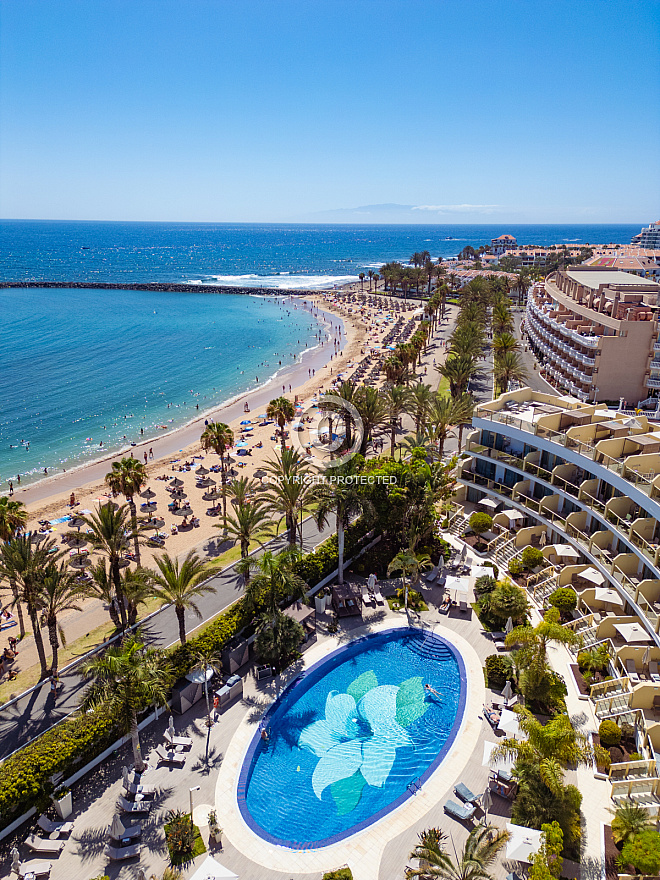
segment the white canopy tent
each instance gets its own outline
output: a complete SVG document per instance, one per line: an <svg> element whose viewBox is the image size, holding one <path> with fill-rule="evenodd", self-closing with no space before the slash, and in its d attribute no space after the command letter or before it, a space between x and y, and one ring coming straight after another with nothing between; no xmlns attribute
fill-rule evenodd
<svg viewBox="0 0 660 880"><path fill-rule="evenodd" d="M489 566L477 565L471 567L471 577L475 580L483 576L494 577L494 569Z"/></svg>
<svg viewBox="0 0 660 880"><path fill-rule="evenodd" d="M501 713L501 718L497 728L515 738L520 732L518 714L506 708L504 708Z"/></svg>
<svg viewBox="0 0 660 880"><path fill-rule="evenodd" d="M557 557L567 559L579 559L580 553L569 544L557 544L553 546L553 551Z"/></svg>
<svg viewBox="0 0 660 880"><path fill-rule="evenodd" d="M602 586L605 582L604 576L596 569L592 565L581 572L576 576L585 580L598 587Z"/></svg>
<svg viewBox="0 0 660 880"><path fill-rule="evenodd" d="M526 863L530 863L530 856L536 854L540 848L541 842L542 831L537 830L517 825L511 823L507 823L506 828L510 835L507 845L506 852L506 858Z"/></svg>
<svg viewBox="0 0 660 880"><path fill-rule="evenodd" d="M205 860L191 877L190 880L238 880L238 875L226 868L214 859L212 856L208 856Z"/></svg>
<svg viewBox="0 0 660 880"><path fill-rule="evenodd" d="M639 624L635 623L615 623L614 628L624 640L626 643L645 642L653 642L651 635Z"/></svg>
<svg viewBox="0 0 660 880"><path fill-rule="evenodd" d="M594 593L594 597L596 600L620 607L624 607L624 602L623 600L616 590L610 587L596 587Z"/></svg>
<svg viewBox="0 0 660 880"><path fill-rule="evenodd" d="M500 758L496 760L491 760L492 753L498 744L490 741L484 741L484 749L482 762L482 766L490 768L494 770L500 770L508 773L512 772L514 761L509 758Z"/></svg>

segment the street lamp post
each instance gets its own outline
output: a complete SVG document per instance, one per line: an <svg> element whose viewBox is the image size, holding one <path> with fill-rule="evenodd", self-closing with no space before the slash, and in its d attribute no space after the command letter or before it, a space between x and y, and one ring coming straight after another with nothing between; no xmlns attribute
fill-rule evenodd
<svg viewBox="0 0 660 880"><path fill-rule="evenodd" d="M189 789L190 808L191 824L191 829L194 829L193 812L193 792L200 790L200 786L196 786Z"/></svg>

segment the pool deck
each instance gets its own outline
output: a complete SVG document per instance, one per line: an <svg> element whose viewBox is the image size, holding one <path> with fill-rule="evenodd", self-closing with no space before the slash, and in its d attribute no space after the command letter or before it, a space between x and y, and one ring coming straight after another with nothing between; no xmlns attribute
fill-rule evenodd
<svg viewBox="0 0 660 880"><path fill-rule="evenodd" d="M209 849L220 862L244 880L320 880L323 872L348 864L357 880L400 880L420 830L434 825L450 834L459 852L470 828L443 813L443 804L453 796L453 786L460 780L478 794L486 788L489 771L482 763L484 741L498 739L482 715L483 704L494 696L484 685L482 664L495 648L471 610L462 615L456 607L448 616L437 612L441 588L422 587L430 609L422 614L423 624L451 642L462 653L468 676L468 696L462 727L444 760L417 795L367 829L339 843L313 851L295 851L267 843L252 832L239 814L235 791L242 760L263 713L287 683L334 648L372 631L408 625L404 614L384 608L365 609L364 618L344 618L336 635L327 634L328 614L318 615L318 641L305 651L301 660L276 679L257 683L252 673L244 678L244 699L231 706L211 729L208 739L208 761L204 702L197 703L187 714L176 718L177 732L189 734L195 741L183 769L151 766L142 781L159 789L153 808L144 822L141 858L127 863L109 863L103 851L121 785L121 766L131 762L129 746L88 775L74 787L75 828L60 857L52 859L51 880L89 880L105 873L113 880L135 880L141 867L148 878L153 872L159 878L168 863L163 830L165 812L171 809L188 810L190 787L201 786L194 794L195 818L208 844L207 813L214 805L223 831L223 846ZM583 876L600 876L599 854L600 822L608 818L609 786L587 769L567 773L567 781L579 781L586 807L585 850ZM142 733L143 751L151 759L167 725L167 714ZM487 817L492 824L503 827L510 817L510 803L496 796ZM579 702L569 679L568 711L586 713L585 728L596 729L587 703ZM492 870L495 880L503 880L510 871L520 872L527 866L501 858ZM0 851L0 876L9 876L9 851L15 840L5 840ZM16 838L23 860L31 857L23 842L27 835L24 827ZM183 870L183 876L190 878L205 856L201 856ZM561 649L553 659L560 670L566 661ZM564 876L577 876L565 862Z"/></svg>

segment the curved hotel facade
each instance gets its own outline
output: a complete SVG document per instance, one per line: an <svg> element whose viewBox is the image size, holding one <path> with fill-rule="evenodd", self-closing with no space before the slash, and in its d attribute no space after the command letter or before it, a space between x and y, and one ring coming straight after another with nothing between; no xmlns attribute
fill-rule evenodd
<svg viewBox="0 0 660 880"><path fill-rule="evenodd" d="M487 509L494 517L494 531L490 536L490 552L501 567L530 544L540 547L547 563L528 582L528 589L543 602L557 586L572 586L578 595L578 611L568 625L582 634L586 647L604 643L610 648L612 678L590 688L597 716L628 720L637 730L639 749L643 756L641 792L655 809L660 807L660 784L655 763L660 760L660 482L660 427L651 425L643 415L633 418L572 397L558 397L522 388L476 408L471 432L458 467L458 513L452 521L452 532L463 530L472 509Z"/></svg>
<svg viewBox="0 0 660 880"><path fill-rule="evenodd" d="M660 285L629 273L598 268L581 266L556 272L533 287L528 298L524 329L541 365L541 375L562 393L569 393L583 402L617 401L622 397L632 406L657 396L660 387L660 341L658 337L658 299Z"/></svg>

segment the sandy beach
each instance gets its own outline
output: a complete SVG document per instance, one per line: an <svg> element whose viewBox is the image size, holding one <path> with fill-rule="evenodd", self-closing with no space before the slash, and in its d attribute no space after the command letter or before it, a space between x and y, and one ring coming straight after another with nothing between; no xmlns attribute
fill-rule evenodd
<svg viewBox="0 0 660 880"><path fill-rule="evenodd" d="M232 450L232 476L253 477L268 459L273 459L281 441L275 438L275 425L259 425L269 401L282 394L307 406L314 395L331 389L339 374L349 376L365 354L377 349L398 318L408 318L420 307L418 302L404 304L396 300L397 311L393 313L379 305L371 306L345 300L346 295L361 293L359 284L337 291L306 293L304 299L313 301L330 335L322 347L303 355L299 363L285 369L276 378L257 390L241 395L229 404L202 416L181 429L133 447L130 452L140 461L147 455L148 486L154 494L154 515L165 521L159 533L166 536L164 549L145 547L141 549L143 566L154 567L154 557L166 552L172 556L182 556L194 548L204 559L211 560L232 547L233 542L221 539L221 516L206 514L215 502L202 497L215 486L199 489L194 471L201 464L208 470L220 464L218 455L201 450L200 438L206 419L226 422L232 428L236 442L243 440L249 453L240 457ZM120 453L72 471L48 477L33 485L14 492L14 497L26 505L29 517L28 529L39 530L39 521L61 520L72 512L69 502L71 493L75 495L75 512L94 511L110 497L104 481L113 461L123 457ZM98 600L83 601L81 611L64 613L61 620L68 643L108 622L107 612ZM199 525L182 527L183 519L167 509L172 500L166 488L174 475L182 480L185 493ZM29 634L21 644L18 668L26 670L37 657ZM68 527L64 521L53 524L48 534L60 544ZM208 476L219 486L221 474L211 471ZM148 511L139 509L145 499L137 499L139 516L146 516ZM250 425L239 424L249 419Z"/></svg>

